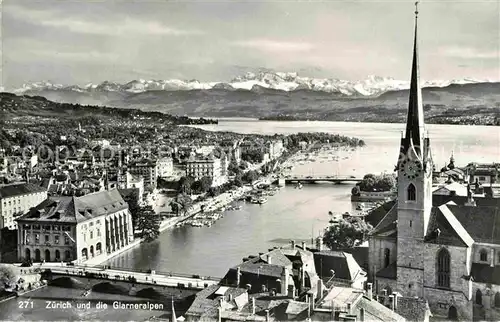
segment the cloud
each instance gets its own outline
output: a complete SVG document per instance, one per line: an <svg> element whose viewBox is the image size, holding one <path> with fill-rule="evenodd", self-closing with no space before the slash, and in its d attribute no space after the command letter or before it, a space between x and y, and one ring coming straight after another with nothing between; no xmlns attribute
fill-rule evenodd
<svg viewBox="0 0 500 322"><path fill-rule="evenodd" d="M312 50L314 47L312 44L304 42L296 42L280 41L265 39L256 39L252 40L234 42L233 45L236 46L256 49L258 50L268 52L303 52Z"/></svg>
<svg viewBox="0 0 500 322"><path fill-rule="evenodd" d="M463 47L447 47L442 49L441 47L440 52L442 55L454 58L467 59L500 59L500 51L490 50L492 51L482 51L475 48Z"/></svg>
<svg viewBox="0 0 500 322"><path fill-rule="evenodd" d="M25 7L8 6L7 12L24 20L47 27L63 28L76 33L97 35L110 36L153 35L181 36L190 35L199 35L204 33L198 30L185 30L172 27L157 21L144 21L139 19L128 17L114 21L106 17L106 20L89 20L79 17L61 17L56 11L46 11L29 9Z"/></svg>

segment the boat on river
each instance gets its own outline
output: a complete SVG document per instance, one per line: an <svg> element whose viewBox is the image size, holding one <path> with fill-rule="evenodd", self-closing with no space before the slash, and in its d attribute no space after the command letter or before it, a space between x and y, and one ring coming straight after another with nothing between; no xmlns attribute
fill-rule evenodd
<svg viewBox="0 0 500 322"><path fill-rule="evenodd" d="M263 197L262 197L258 199L257 203L259 204L263 204L267 202L268 200L267 198Z"/></svg>

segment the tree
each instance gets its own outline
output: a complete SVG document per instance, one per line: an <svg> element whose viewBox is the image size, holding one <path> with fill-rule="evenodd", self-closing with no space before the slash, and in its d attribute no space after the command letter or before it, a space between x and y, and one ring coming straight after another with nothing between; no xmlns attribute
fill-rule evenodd
<svg viewBox="0 0 500 322"><path fill-rule="evenodd" d="M141 235L145 240L146 242L150 242L154 240L158 237L160 233L159 229L160 227L160 223L159 216L153 211L151 207L145 207L140 209L138 218L137 219L137 228L141 231Z"/></svg>
<svg viewBox="0 0 500 322"><path fill-rule="evenodd" d="M16 275L13 268L11 266L7 265L0 265L0 289L11 286L11 284L15 282L16 278Z"/></svg>
<svg viewBox="0 0 500 322"><path fill-rule="evenodd" d="M177 213L182 212L185 214L193 202L189 195L184 194L180 194L175 198L175 202L178 206L178 208Z"/></svg>
<svg viewBox="0 0 500 322"><path fill-rule="evenodd" d="M180 178L179 182L179 186L178 191L183 194L191 194L192 186L194 182L194 178L188 176L184 176Z"/></svg>
<svg viewBox="0 0 500 322"><path fill-rule="evenodd" d="M368 234L371 230L372 226L359 217L347 217L347 218L338 220L336 223L331 225L325 229L323 236L323 243L332 250L339 249L351 248L360 244L368 238Z"/></svg>
<svg viewBox="0 0 500 322"><path fill-rule="evenodd" d="M199 180L193 183L192 190L193 190L199 193L203 193L208 192L212 184L212 178L207 176L204 176Z"/></svg>
<svg viewBox="0 0 500 322"><path fill-rule="evenodd" d="M133 227L136 227L137 222L137 218L139 214L140 208L139 203L138 205L139 195L138 197L139 190L135 189L132 193L125 195L123 199L128 203L130 214L131 212L132 223Z"/></svg>
<svg viewBox="0 0 500 322"><path fill-rule="evenodd" d="M239 187L242 187L244 183L243 180L243 175L240 173L236 175L234 179L234 184Z"/></svg>
<svg viewBox="0 0 500 322"><path fill-rule="evenodd" d="M256 171L252 170L248 171L243 175L243 180L250 183L258 179L259 177L258 173Z"/></svg>

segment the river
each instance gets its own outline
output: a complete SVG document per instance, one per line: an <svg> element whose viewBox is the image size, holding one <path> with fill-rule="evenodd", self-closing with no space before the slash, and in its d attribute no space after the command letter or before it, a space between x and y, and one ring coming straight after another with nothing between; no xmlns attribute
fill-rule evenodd
<svg viewBox="0 0 500 322"><path fill-rule="evenodd" d="M242 210L226 212L224 217L210 227L183 227L166 231L153 243L141 245L112 259L107 263L113 266L140 269L152 269L164 272L172 271L222 277L230 267L234 266L248 255L266 251L270 247L282 245L292 239L310 241L312 236L317 236L328 224L328 211L343 212L352 210L350 199L351 184L326 184L305 185L301 191L289 185L262 205L242 204ZM197 127L212 131L228 131L251 134L288 134L300 132L326 132L357 137L364 140L367 145L354 151L337 151L338 161L322 159L315 162L296 166L292 173L314 175L352 175L361 176L368 173L392 172L398 157L400 134L404 128L402 124L328 122L287 122L223 119L216 125L202 125ZM465 165L470 162L498 162L500 158L500 127L441 125L427 125L434 161L438 169L448 161L452 151L457 165Z"/></svg>

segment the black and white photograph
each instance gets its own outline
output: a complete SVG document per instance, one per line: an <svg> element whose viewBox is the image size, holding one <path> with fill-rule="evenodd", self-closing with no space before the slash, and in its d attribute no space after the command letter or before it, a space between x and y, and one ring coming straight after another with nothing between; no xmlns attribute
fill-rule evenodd
<svg viewBox="0 0 500 322"><path fill-rule="evenodd" d="M0 0L0 321L160 321L177 322L378 321L419 322L456 321L500 321L500 0L23 0Z"/></svg>

